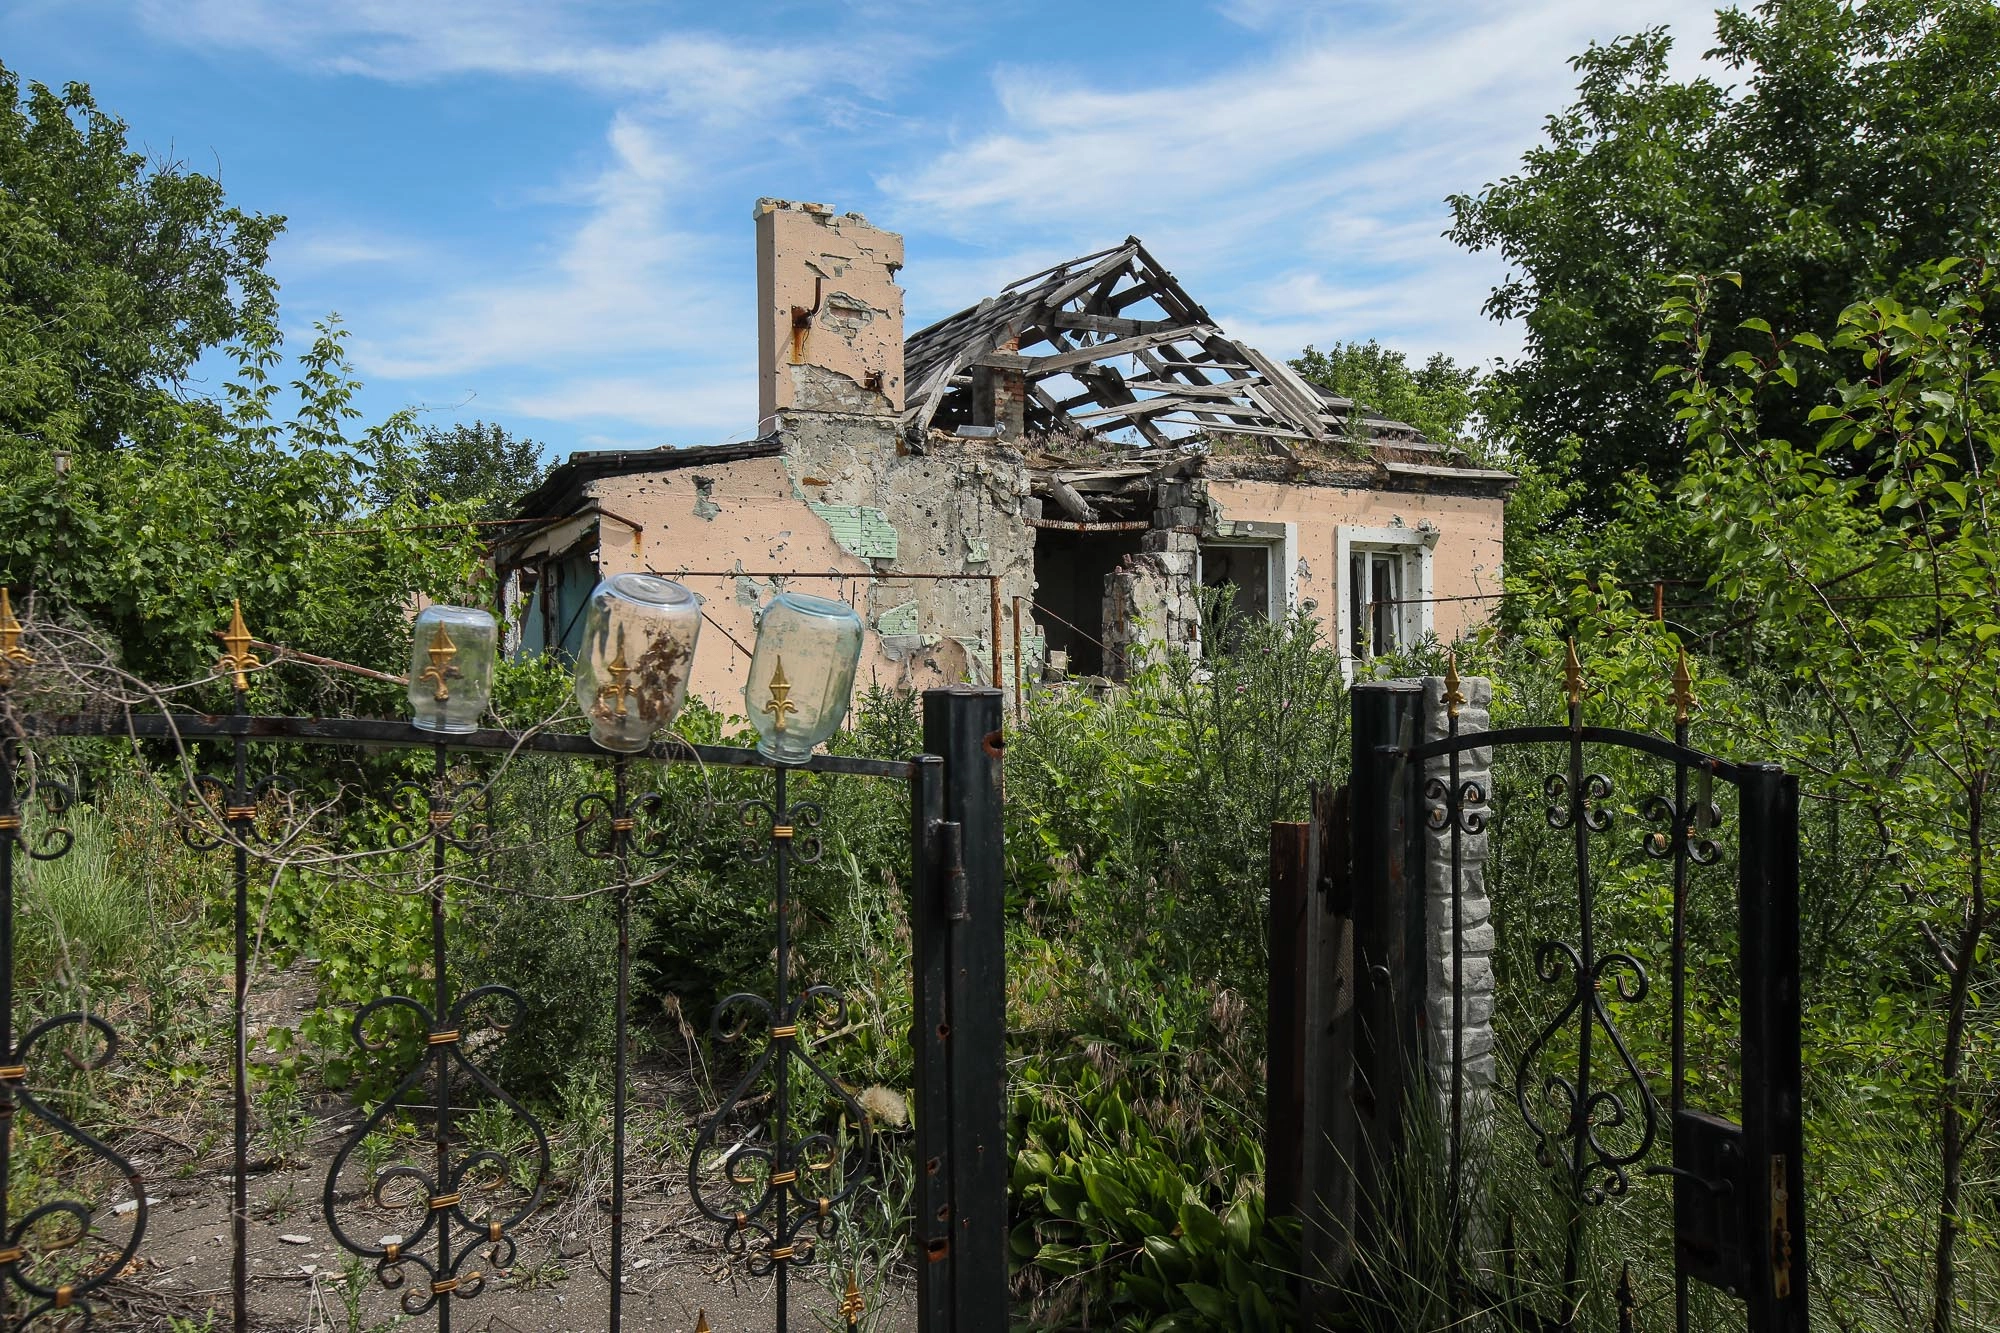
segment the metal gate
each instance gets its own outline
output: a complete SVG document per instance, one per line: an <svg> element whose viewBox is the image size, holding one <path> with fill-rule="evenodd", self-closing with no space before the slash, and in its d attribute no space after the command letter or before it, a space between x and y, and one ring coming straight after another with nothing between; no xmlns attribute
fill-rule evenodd
<svg viewBox="0 0 2000 1333"><path fill-rule="evenodd" d="M389 794L409 817L389 849L427 857L429 973L415 994L383 994L354 1013L351 1035L362 1048L380 1040L375 1020L398 1014L422 1039L392 1092L344 1136L319 1191L323 1225L412 1316L444 1333L494 1302L494 1277L514 1261L517 1230L541 1205L550 1167L550 1141L531 1111L483 1069L479 1053L506 1039L525 1007L508 984L455 988L446 917L485 848L483 766L537 754L593 763L602 787L549 819L608 869L617 933L608 1270L603 1327L616 1331L623 1318L632 888L659 853L660 796L634 789L634 772L651 763L765 770L769 793L740 803L744 856L769 868L776 991L730 995L717 1007L712 1032L742 1039L752 1051L729 1093L699 1126L685 1184L727 1254L750 1273L773 1278L773 1327L788 1328L791 1273L811 1259L840 1203L867 1185L874 1162L868 1114L813 1055L808 1031L843 1012L838 990L794 976L789 897L793 868L819 858L822 808L795 795L796 773L844 774L909 784L914 1003L917 1302L923 1333L1006 1328L1003 992L1000 872L1000 691L959 687L924 696L925 754L904 762L820 755L789 771L753 751L662 741L641 755L609 755L581 736L491 730L441 737L401 721L255 716L247 712L250 640L232 641L217 670L233 687L233 713L111 711L78 717L20 714L6 694L18 670L35 663L10 615L0 617L0 1188L0 1329L88 1327L108 1286L146 1252L147 1184L103 1132L62 1113L43 1093L53 1058L98 1068L117 1057L120 1037L100 1014L73 1012L44 1018L19 1035L14 977L17 858L61 859L73 844L63 820L80 797L35 761L44 738L102 737L161 744L189 769L184 840L196 852L226 854L233 874L233 1124L230 1293L216 1310L238 1331L250 1329L248 1239L251 1115L248 1043L253 877L270 835L259 811L286 786L283 755L307 744L429 752L429 775ZM78 1195L23 1205L8 1193L17 1119L27 1115L104 1165L127 1199ZM424 1165L377 1166L354 1154L390 1116L414 1117L423 1127ZM457 1123L476 1105L503 1108L524 1130L514 1159L468 1142ZM410 1222L387 1237L380 1216L356 1214L393 1193ZM801 1093L838 1106L833 1122L801 1122ZM852 1329L862 1313L852 1285L840 1309Z"/></svg>
<svg viewBox="0 0 2000 1333"><path fill-rule="evenodd" d="M1691 690L1684 659L1670 687L1677 724L1672 738L1584 724L1585 681L1572 644L1563 673L1568 725L1463 731L1466 694L1455 667L1426 694L1412 683L1355 687L1351 894L1361 1227L1442 1230L1452 1307L1504 1329L1653 1328L1688 1333L1696 1283L1734 1296L1750 1333L1803 1333L1807 1326L1799 1001L1797 780L1774 765L1730 761L1690 748ZM1492 926L1468 922L1473 852L1503 870L1528 842L1521 821L1532 821L1547 861L1537 863L1547 901L1563 903L1559 928L1546 916L1487 991L1516 1039L1481 1051L1467 1042L1473 981L1471 936ZM1689 922L1692 871L1729 861L1737 865L1733 905L1736 987L1713 1011L1736 1007L1731 1077L1738 1105L1698 1105L1690 1094L1690 1017L1718 1026L1690 993ZM1419 1088L1437 1110L1443 1207L1428 1212L1394 1196L1389 1168L1366 1165L1409 1154L1420 1132L1407 1122ZM1510 1142L1533 1159L1557 1221L1535 1254L1515 1234L1511 1211L1526 1200L1495 1200L1488 1176ZM1651 1206L1672 1230L1671 1289L1637 1290L1631 1264L1597 1261L1624 1242L1623 1219ZM1603 880L1613 859L1628 898L1650 884L1665 906L1659 930L1609 940ZM1621 1028L1621 1015L1659 1029L1664 1005L1665 1059L1644 1061ZM1535 775L1497 802L1490 765ZM1625 793L1609 771L1644 764L1641 789ZM1612 1289L1592 1320L1586 1287ZM1735 789L1733 850L1724 825L1729 788ZM1591 1259L1585 1252L1586 1233L1605 1237Z"/></svg>

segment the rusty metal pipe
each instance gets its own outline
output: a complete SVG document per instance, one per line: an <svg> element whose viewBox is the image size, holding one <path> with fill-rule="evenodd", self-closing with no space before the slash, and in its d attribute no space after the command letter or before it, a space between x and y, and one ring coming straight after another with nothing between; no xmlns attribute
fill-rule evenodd
<svg viewBox="0 0 2000 1333"><path fill-rule="evenodd" d="M989 575L991 646L991 684L996 689L1003 689L1003 673L1001 659L1001 628L1002 610L1000 580L1000 575Z"/></svg>
<svg viewBox="0 0 2000 1333"><path fill-rule="evenodd" d="M1017 725L1023 720L1024 713L1023 694L1023 663L1021 618L1022 598L1016 595L1012 600L1014 662L1013 667L1014 701L1014 712Z"/></svg>

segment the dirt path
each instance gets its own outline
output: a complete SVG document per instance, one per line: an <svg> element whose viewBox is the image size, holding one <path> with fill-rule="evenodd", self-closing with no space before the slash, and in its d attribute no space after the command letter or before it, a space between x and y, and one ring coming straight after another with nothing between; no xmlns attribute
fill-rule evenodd
<svg viewBox="0 0 2000 1333"><path fill-rule="evenodd" d="M333 1239L321 1216L320 1195L327 1167L349 1116L329 1116L316 1122L310 1160L256 1177L250 1189L250 1307L257 1330L356 1333L436 1327L436 1312L398 1321L398 1292L383 1291L369 1269L358 1269ZM775 1327L773 1283L731 1272L720 1252L712 1225L693 1211L682 1187L635 1191L626 1216L625 1328L649 1333L692 1333L703 1310L716 1333ZM231 1264L227 1173L206 1172L181 1180L165 1179L157 1162L142 1166L150 1179L151 1217L141 1254L115 1293L120 1317L99 1320L98 1328L167 1333L175 1316L201 1330L211 1311L216 1330L229 1327ZM592 1333L607 1327L608 1277L604 1268L609 1218L592 1227L572 1226L578 1210L557 1204L524 1224L515 1262L473 1298L453 1300L452 1328L507 1333ZM816 1264L792 1275L792 1329L840 1328L826 1269ZM901 1282L874 1294L865 1327L887 1333L915 1328L912 1293Z"/></svg>
<svg viewBox="0 0 2000 1333"><path fill-rule="evenodd" d="M226 1069L212 1066L205 1091L161 1096L159 1119L127 1102L125 1130L112 1138L146 1182L150 1216L142 1246L126 1272L94 1302L100 1333L218 1333L231 1327L230 1158ZM685 1155L659 1151L661 1142L688 1142L704 1101L685 1074L649 1062L634 1068L630 1142L655 1145L652 1153L628 1153L624 1327L640 1333L692 1333L703 1311L715 1333L775 1328L775 1297L771 1279L753 1279L726 1263L718 1226L698 1213L687 1194ZM437 1312L402 1317L399 1298L336 1243L322 1216L322 1194L330 1162L361 1117L344 1096L310 1092L281 1163L255 1166L249 1187L249 1308L259 1333L376 1333L437 1328ZM608 1327L608 1165L600 1151L518 1229L514 1261L471 1298L452 1297L451 1328L462 1333L593 1333ZM824 1264L796 1266L791 1279L791 1330L839 1329L839 1288ZM292 1022L313 1003L310 978L296 971L260 977L252 996L251 1044L273 1023ZM913 1292L907 1272L880 1285L863 1278L869 1309L862 1327L883 1333L915 1329ZM410 1214L373 1207L366 1198L342 1197L340 1215L351 1233L373 1237L402 1229ZM351 1158L342 1182L358 1186L360 1165ZM252 1159L270 1149L260 1135ZM409 1282L425 1280L420 1269L409 1267Z"/></svg>

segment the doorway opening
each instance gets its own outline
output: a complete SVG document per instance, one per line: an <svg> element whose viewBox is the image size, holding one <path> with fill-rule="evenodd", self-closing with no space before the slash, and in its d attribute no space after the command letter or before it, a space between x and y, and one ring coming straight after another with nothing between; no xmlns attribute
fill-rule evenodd
<svg viewBox="0 0 2000 1333"><path fill-rule="evenodd" d="M1136 532L1079 532L1043 529L1036 531L1035 551L1036 601L1050 653L1066 652L1069 674L1081 676L1103 675L1105 667L1103 649L1103 607L1107 579L1124 556L1140 552L1140 534Z"/></svg>

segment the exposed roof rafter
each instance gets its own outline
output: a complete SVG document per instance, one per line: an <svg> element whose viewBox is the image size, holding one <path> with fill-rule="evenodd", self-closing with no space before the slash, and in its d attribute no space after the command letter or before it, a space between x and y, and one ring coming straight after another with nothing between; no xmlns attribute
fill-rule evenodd
<svg viewBox="0 0 2000 1333"><path fill-rule="evenodd" d="M1290 453L1287 444L1354 438L1421 452L1449 452L1423 440L1413 427L1389 420L1307 383L1286 364L1230 338L1134 236L1121 245L1060 264L1011 284L999 294L910 335L905 344L906 434L918 442L933 428L948 430L975 420L971 396L979 369L1022 372L1027 379L1030 421L1045 428L1066 427L1116 443L1170 445L1230 434L1261 438L1275 452Z"/></svg>

